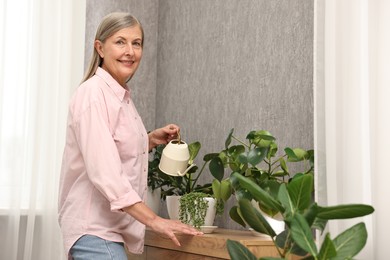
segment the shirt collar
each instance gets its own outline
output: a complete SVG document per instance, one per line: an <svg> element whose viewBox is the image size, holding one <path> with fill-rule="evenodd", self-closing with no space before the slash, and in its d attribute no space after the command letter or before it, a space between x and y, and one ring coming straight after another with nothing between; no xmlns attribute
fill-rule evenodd
<svg viewBox="0 0 390 260"><path fill-rule="evenodd" d="M102 68L100 67L98 67L95 74L96 75L103 79L107 85L111 88L117 97L122 101L130 99L130 90L128 89L123 88L109 73Z"/></svg>

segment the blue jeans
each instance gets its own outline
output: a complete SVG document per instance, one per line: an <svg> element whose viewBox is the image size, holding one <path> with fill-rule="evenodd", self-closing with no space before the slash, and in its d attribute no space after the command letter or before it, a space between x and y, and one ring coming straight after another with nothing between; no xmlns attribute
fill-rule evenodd
<svg viewBox="0 0 390 260"><path fill-rule="evenodd" d="M84 235L74 244L70 250L70 253L74 260L126 260L128 259L125 251L123 243L109 241L96 236L90 235Z"/></svg>

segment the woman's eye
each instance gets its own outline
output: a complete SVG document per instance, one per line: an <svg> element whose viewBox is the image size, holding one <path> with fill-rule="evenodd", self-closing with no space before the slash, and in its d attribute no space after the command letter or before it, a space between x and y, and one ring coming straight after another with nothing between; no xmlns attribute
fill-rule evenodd
<svg viewBox="0 0 390 260"><path fill-rule="evenodd" d="M143 45L139 42L135 42L133 43L134 47L141 48L142 46Z"/></svg>
<svg viewBox="0 0 390 260"><path fill-rule="evenodd" d="M123 40L119 40L115 43L119 45L125 44L124 43L124 41Z"/></svg>

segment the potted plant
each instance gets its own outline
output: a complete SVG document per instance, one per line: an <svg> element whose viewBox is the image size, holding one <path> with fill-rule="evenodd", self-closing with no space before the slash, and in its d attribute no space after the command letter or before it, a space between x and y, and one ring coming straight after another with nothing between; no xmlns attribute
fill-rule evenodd
<svg viewBox="0 0 390 260"><path fill-rule="evenodd" d="M226 167L232 173L236 173L251 180L276 199L279 188L283 183L287 183L295 174L309 174L313 173L314 167L314 155L313 150L306 150L299 148L295 148L285 147L282 154L278 151L278 145L275 138L270 132L263 130L250 131L247 135L245 141L239 138L234 135L234 129L231 129L225 142L225 148L210 160L210 169L211 173L215 178L213 181L213 188L221 193L221 197L225 202L233 193L242 192L241 190L232 189L231 184L230 177L223 179ZM279 213L260 201L255 203L263 213L273 218L282 219ZM230 215L233 220L238 213L236 212L237 208L233 207L230 211ZM280 221L282 225L278 232L283 231L284 223Z"/></svg>
<svg viewBox="0 0 390 260"><path fill-rule="evenodd" d="M201 186L198 182L200 177L205 170L207 165L211 159L213 155L205 155L203 159L203 164L200 168L196 165L188 170L188 172L183 176L172 176L162 173L158 167L161 157L162 151L166 145L160 145L154 153L154 159L152 165L154 174L151 179L156 181L158 187L161 187L161 196L167 203L168 213L171 219L179 219L184 222L191 224L199 228L205 222L194 215L195 210L199 212L197 216L203 216L203 218L210 215L213 216L221 214L223 210L223 204L214 195L211 183L206 183ZM190 156L188 164L189 165L193 164L201 148L200 142L196 141L188 145ZM199 202L201 196L203 201L213 201L208 203L209 207L205 207L205 203ZM186 215L184 210L180 211L180 207L191 209ZM206 214L203 210L209 208L212 213ZM208 221L208 225L213 222L214 217L212 217L212 222Z"/></svg>
<svg viewBox="0 0 390 260"><path fill-rule="evenodd" d="M266 234L271 238L275 245L279 254L280 258L260 258L263 259L287 259L292 255L297 255L302 257L302 259L314 259L318 260L333 259L351 259L364 247L367 237L366 225L362 222L357 224L346 230L333 239L328 232L320 248L317 247L313 234L315 230L324 231L328 221L335 219L346 219L365 216L372 213L375 210L370 205L358 204L353 204L330 206L326 207L320 206L312 199L312 193L314 182L313 174L300 174L296 175L287 183L282 183L279 188L278 193L276 198L251 179L244 176L238 173L233 173L231 180L236 191L242 191L235 193L238 201L237 210L237 214L234 218L236 222L244 226L248 225L256 231ZM281 214L286 225L286 229L277 236L263 216L253 205L250 201L252 199ZM232 260L247 259L257 259L246 247L236 241L228 241L227 247Z"/></svg>

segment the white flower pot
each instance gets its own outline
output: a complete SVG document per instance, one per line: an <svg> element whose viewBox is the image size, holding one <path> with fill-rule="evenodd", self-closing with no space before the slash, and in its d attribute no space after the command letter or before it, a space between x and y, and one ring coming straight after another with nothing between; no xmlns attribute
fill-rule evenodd
<svg viewBox="0 0 390 260"><path fill-rule="evenodd" d="M180 197L182 196L171 195L173 196L167 196L166 198L166 202L168 214L170 218L171 219L175 220L179 220L179 215Z"/></svg>
<svg viewBox="0 0 390 260"><path fill-rule="evenodd" d="M208 209L206 213L204 226L213 226L215 217L216 215L216 200L213 198L206 198L204 199L208 201Z"/></svg>
<svg viewBox="0 0 390 260"><path fill-rule="evenodd" d="M146 204L148 207L152 209L155 214L159 215L161 198L161 188L158 188L153 191L152 190L149 186L147 195Z"/></svg>
<svg viewBox="0 0 390 260"><path fill-rule="evenodd" d="M180 196L176 196L175 195L171 196L167 196L166 199L167 208L168 214L171 220L172 219L179 220ZM208 209L206 213L204 226L211 226L213 225L216 214L216 201L215 199L210 197L211 198L206 198L204 199L208 201Z"/></svg>

